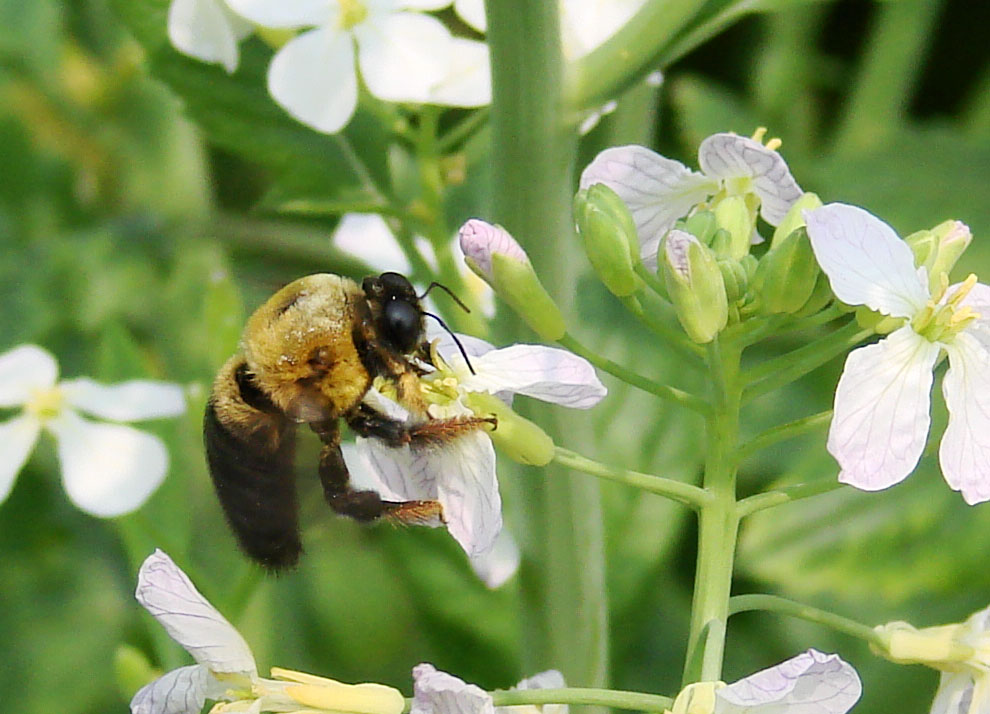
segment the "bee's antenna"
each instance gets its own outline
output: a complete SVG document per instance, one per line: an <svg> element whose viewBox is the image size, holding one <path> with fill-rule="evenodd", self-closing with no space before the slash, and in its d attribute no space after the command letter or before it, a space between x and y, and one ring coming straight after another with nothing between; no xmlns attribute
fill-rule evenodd
<svg viewBox="0 0 990 714"><path fill-rule="evenodd" d="M439 287L450 295L453 299L465 312L469 313L471 312L467 305L452 291L446 286L438 282L434 281L427 288L422 295L418 296L417 299L421 300L426 297L431 290L435 287Z"/></svg>
<svg viewBox="0 0 990 714"><path fill-rule="evenodd" d="M452 338L457 346L467 365L472 375L477 375L462 344L455 334L444 322L440 317L429 312L423 311L422 314L435 319ZM433 284L442 287L445 287L436 283Z"/></svg>

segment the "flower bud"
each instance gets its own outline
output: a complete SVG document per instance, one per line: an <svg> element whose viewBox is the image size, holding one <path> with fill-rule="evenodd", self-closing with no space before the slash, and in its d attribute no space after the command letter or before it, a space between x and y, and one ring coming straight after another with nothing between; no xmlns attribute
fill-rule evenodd
<svg viewBox="0 0 990 714"><path fill-rule="evenodd" d="M948 274L972 241L972 235L968 226L960 221L954 220L948 220L931 229L937 241L937 251L929 275L930 283L930 289L934 291L937 287L942 273Z"/></svg>
<svg viewBox="0 0 990 714"><path fill-rule="evenodd" d="M555 454L555 443L539 426L519 415L501 400L491 394L483 392L470 392L464 396L463 402L478 415L493 415L498 419L497 427L489 433L495 445L506 455L519 463L527 465L542 466L550 462Z"/></svg>
<svg viewBox="0 0 990 714"><path fill-rule="evenodd" d="M460 246L465 255L465 263L492 287L498 296L504 300L538 335L549 341L556 341L566 333L566 326L560 310L539 280L525 252L510 234L502 228L478 219L471 219L464 224L459 232Z"/></svg>
<svg viewBox="0 0 990 714"><path fill-rule="evenodd" d="M883 648L870 645L874 652L894 662L905 664L924 664L937 668L962 664L974 659L974 648L964 642L968 633L963 625L955 624L918 629L906 622L893 622L874 628L885 642Z"/></svg>
<svg viewBox="0 0 990 714"><path fill-rule="evenodd" d="M695 236L702 243L709 246L712 244L715 234L719 227L715 214L710 211L700 211L680 222L675 226Z"/></svg>
<svg viewBox="0 0 990 714"><path fill-rule="evenodd" d="M716 255L730 257L737 260L749 253L754 226L754 217L742 196L730 196L719 202L715 209L714 213L719 227L725 230L730 236L727 254L716 250Z"/></svg>
<svg viewBox="0 0 990 714"><path fill-rule="evenodd" d="M834 298L827 275L823 272L819 272L813 289L810 296L803 306L793 316L800 318L814 315L826 307Z"/></svg>
<svg viewBox="0 0 990 714"><path fill-rule="evenodd" d="M795 313L807 303L813 292L819 272L819 267L805 229L801 227L793 231L783 239L778 240L776 236L771 248L762 258L754 278L754 287L760 296L762 309L767 313Z"/></svg>
<svg viewBox="0 0 990 714"><path fill-rule="evenodd" d="M680 323L691 339L699 343L708 343L727 325L728 313L726 291L721 271L713 253L692 234L674 228L669 232L664 241L661 259L661 264L666 286Z"/></svg>
<svg viewBox="0 0 990 714"><path fill-rule="evenodd" d="M771 241L771 248L776 247L779 242L785 239L798 228L806 225L802 211L816 209L823 205L819 197L815 193L807 192L801 195L790 208L781 223L777 226Z"/></svg>
<svg viewBox="0 0 990 714"><path fill-rule="evenodd" d="M635 224L625 204L613 190L604 184L596 183L576 194L574 201L574 212L576 223L590 261L600 279L613 294L622 297L630 295L638 289L640 281L634 271L634 261L638 259L639 245Z"/></svg>
<svg viewBox="0 0 990 714"><path fill-rule="evenodd" d="M726 298L730 304L740 299L745 295L748 285L749 279L745 268L739 261L730 259L718 259L717 262L722 274L725 288Z"/></svg>

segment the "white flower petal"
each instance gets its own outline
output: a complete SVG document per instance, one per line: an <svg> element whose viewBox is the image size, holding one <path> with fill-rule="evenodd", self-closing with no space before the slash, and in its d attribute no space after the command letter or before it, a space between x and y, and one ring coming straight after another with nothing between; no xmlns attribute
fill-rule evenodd
<svg viewBox="0 0 990 714"><path fill-rule="evenodd" d="M752 712L786 712L790 714L846 714L861 697L862 686L857 672L836 655L829 655L810 649L776 666L759 672L716 691L716 711L720 714L742 714Z"/></svg>
<svg viewBox="0 0 990 714"><path fill-rule="evenodd" d="M496 538L493 548L488 552L478 556L469 558L469 563L476 574L489 589L497 589L510 579L517 571L521 562L521 554L517 544L509 531L503 528Z"/></svg>
<svg viewBox="0 0 990 714"><path fill-rule="evenodd" d="M426 340L431 343L437 342L437 348L442 358L450 364L455 355L459 357L460 353L453 336L432 322L427 322ZM455 333L457 339L471 358L483 355L496 349L493 345L482 339L461 333Z"/></svg>
<svg viewBox="0 0 990 714"><path fill-rule="evenodd" d="M666 158L642 146L629 145L611 148L601 152L582 173L579 186L584 189L595 183L603 183L616 192L628 207L636 225L641 249L641 256L646 266L654 270L660 241L677 220L687 215L692 208L717 190L717 182L699 173L690 170L680 162Z"/></svg>
<svg viewBox="0 0 990 714"><path fill-rule="evenodd" d="M92 422L84 419L71 410L65 410L60 416L48 422L46 427L56 435L64 486L69 497L79 508L97 517L115 517L137 509L160 485L167 471L168 457L166 448L158 437L128 426Z"/></svg>
<svg viewBox="0 0 990 714"><path fill-rule="evenodd" d="M181 415L186 411L186 403L182 387L174 383L146 380L135 380L113 385L104 385L87 378L62 381L60 387L68 403L94 416L115 421L136 421Z"/></svg>
<svg viewBox="0 0 990 714"><path fill-rule="evenodd" d="M231 9L240 15L263 27L272 28L294 28L325 25L334 27L338 22L339 4L333 0L282 0L275 2L268 0L226 0Z"/></svg>
<svg viewBox="0 0 990 714"><path fill-rule="evenodd" d="M557 670L548 670L536 674L531 677L522 680L512 689L522 690L545 689L553 689L564 688L567 686L563 674Z"/></svg>
<svg viewBox="0 0 990 714"><path fill-rule="evenodd" d="M383 444L380 440L357 437L356 442L356 452L359 458L356 462L356 470L366 474L376 486L375 490L379 491L386 500L403 501L418 500L438 500L437 475L431 451L414 451L407 447L393 448Z"/></svg>
<svg viewBox="0 0 990 714"><path fill-rule="evenodd" d="M432 461L436 468L438 499L443 507L444 520L450 533L470 557L476 557L489 551L502 527L501 502L495 470L495 452L490 438L484 433L477 431L459 437L433 452Z"/></svg>
<svg viewBox="0 0 990 714"><path fill-rule="evenodd" d="M828 277L834 293L840 300L851 305L863 305L887 315L910 318L924 307L929 297L926 284L918 277L911 249L897 235L890 226L861 208L845 204L833 203L804 213L809 237L818 262Z"/></svg>
<svg viewBox="0 0 990 714"><path fill-rule="evenodd" d="M487 19L485 13L485 9L483 0L454 0L454 9L458 16L466 23L476 30L483 33L487 30Z"/></svg>
<svg viewBox="0 0 990 714"><path fill-rule="evenodd" d="M561 3L561 37L565 58L571 60L576 59L590 52L605 42L633 16L644 3L644 0L567 0Z"/></svg>
<svg viewBox="0 0 990 714"><path fill-rule="evenodd" d="M961 306L968 306L978 314L978 318L966 328L966 333L971 335L980 341L984 348L990 350L990 286L978 283L971 288L969 293L961 302ZM956 284L949 288L943 301L952 295L961 284Z"/></svg>
<svg viewBox="0 0 990 714"><path fill-rule="evenodd" d="M596 405L608 392L598 378L593 366L582 358L566 350L538 345L517 344L509 347L491 351L472 360L476 375L466 374L460 382L466 390L493 393L508 391L568 407L586 409ZM463 358L458 355L450 355L451 363L463 365ZM461 373L466 372L466 367L460 366Z"/></svg>
<svg viewBox="0 0 990 714"><path fill-rule="evenodd" d="M224 6L222 0L172 0L168 13L167 28L169 40L178 51L205 62L222 64L229 74L236 70L239 58L238 41L250 31L250 26L234 17Z"/></svg>
<svg viewBox="0 0 990 714"><path fill-rule="evenodd" d="M378 22L363 24L354 28L358 46L358 61L362 77L372 95L385 101L404 102L429 102L431 90L442 82L448 71L447 56L451 35L444 25L434 17L411 12L400 12L387 15Z"/></svg>
<svg viewBox="0 0 990 714"><path fill-rule="evenodd" d="M904 479L916 466L924 447L930 423L929 409L933 367L940 347L922 338L905 325L878 343L854 350L848 357L836 391L834 410L827 446L842 468L839 481L870 491L886 488Z"/></svg>
<svg viewBox="0 0 990 714"><path fill-rule="evenodd" d="M517 241L501 226L491 224L480 219L470 219L462 225L458 233L458 239L460 247L466 259L472 260L486 278L490 280L492 273L491 255L496 254L501 254L525 263L529 263L529 258Z"/></svg>
<svg viewBox="0 0 990 714"><path fill-rule="evenodd" d="M275 101L297 120L321 132L330 133L338 132L348 123L357 105L357 79L355 70L353 41L350 34L328 27L305 32L286 43L272 59L268 72L268 90ZM274 7L280 3L266 3Z"/></svg>
<svg viewBox="0 0 990 714"><path fill-rule="evenodd" d="M0 486L0 502L4 501L9 494L17 475L27 460L36 442L41 426L37 419L28 415L22 415L4 422L0 423Z"/></svg>
<svg viewBox="0 0 990 714"><path fill-rule="evenodd" d="M411 272L411 266L394 235L383 218L377 214L347 213L341 219L333 233L331 240L337 248L357 257L376 269L407 274Z"/></svg>
<svg viewBox="0 0 990 714"><path fill-rule="evenodd" d="M189 665L169 672L141 688L134 696L130 703L131 714L199 714L203 707L213 678L203 665Z"/></svg>
<svg viewBox="0 0 990 714"><path fill-rule="evenodd" d="M939 683L929 714L969 714L974 692L974 680L972 675L964 672L954 673L942 671ZM978 710L977 714L986 714Z"/></svg>
<svg viewBox="0 0 990 714"><path fill-rule="evenodd" d="M428 663L418 664L413 670L414 684L414 695L410 714L495 714L492 697L476 685L468 684L454 676L438 670Z"/></svg>
<svg viewBox="0 0 990 714"><path fill-rule="evenodd" d="M451 37L447 47L448 60L445 74L439 82L431 88L428 100L431 104L456 107L480 107L491 103L491 79L489 50L485 43L457 37Z"/></svg>
<svg viewBox="0 0 990 714"><path fill-rule="evenodd" d="M379 458L369 453L370 446L367 440L359 436L360 448L357 443L341 443L341 452L349 474L351 486L357 490L372 490L378 492L383 500L391 501L418 500L409 498L391 488L388 483L395 482L398 476L399 483L403 483L401 479L401 471L398 475L389 475L397 468L392 460L384 465L385 477L381 474L372 462L372 458Z"/></svg>
<svg viewBox="0 0 990 714"><path fill-rule="evenodd" d="M446 8L451 4L451 0L399 0L394 5L395 9L416 10L414 11L428 12L440 10Z"/></svg>
<svg viewBox="0 0 990 714"><path fill-rule="evenodd" d="M791 174L784 160L778 153L751 139L728 133L719 133L706 138L699 147L699 166L707 176L725 180L748 177L753 179L753 188L761 200L760 214L769 224L776 226L783 220L793 204L803 193Z"/></svg>
<svg viewBox="0 0 990 714"><path fill-rule="evenodd" d="M162 550L156 550L141 566L135 595L140 604L163 626L171 637L188 651L198 663L217 673L239 673L251 676L256 675L255 661L249 647L237 630L223 617L195 587L183 571Z"/></svg>
<svg viewBox="0 0 990 714"><path fill-rule="evenodd" d="M971 505L990 500L990 352L973 336L963 332L945 346L951 365L943 380L943 394L949 410L949 421L940 445L939 456L944 477L953 490L961 491L966 502Z"/></svg>
<svg viewBox="0 0 990 714"><path fill-rule="evenodd" d="M58 366L53 356L45 350L35 345L21 345L0 355L0 407L20 406L29 400L34 390L49 389L55 385L58 374Z"/></svg>

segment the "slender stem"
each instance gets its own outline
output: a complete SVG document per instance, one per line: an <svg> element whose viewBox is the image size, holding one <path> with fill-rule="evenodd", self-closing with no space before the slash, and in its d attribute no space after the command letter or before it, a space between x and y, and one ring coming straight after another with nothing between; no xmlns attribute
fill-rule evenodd
<svg viewBox="0 0 990 714"><path fill-rule="evenodd" d="M559 340L560 344L566 348L584 358L596 367L635 387L660 398L680 405L704 415L709 414L711 410L710 405L699 397L679 389L658 383L626 368L605 357L593 352L568 334Z"/></svg>
<svg viewBox="0 0 990 714"><path fill-rule="evenodd" d="M644 281L649 288L659 296L666 300L668 294L665 285L658 275L650 271L639 259L634 262L634 270L639 277Z"/></svg>
<svg viewBox="0 0 990 714"><path fill-rule="evenodd" d="M676 480L619 468L598 462L561 447L556 447L555 461L572 469L604 479L621 483L680 502L696 510L712 500L710 495L702 488Z"/></svg>
<svg viewBox="0 0 990 714"><path fill-rule="evenodd" d="M708 361L713 383L713 410L707 421L707 448L703 487L711 495L711 501L702 506L699 516L699 542L688 650L683 679L685 684L697 681L720 681L725 641L725 630L738 530L736 499L736 468L735 447L738 437L741 390L739 375L741 348L738 344L730 342L722 344L717 337L708 347Z"/></svg>
<svg viewBox="0 0 990 714"><path fill-rule="evenodd" d="M565 688L557 689L497 690L491 693L496 707L523 705L540 705L556 703L596 705L618 709L649 712L662 712L672 707L672 699L662 696L636 692L588 688Z"/></svg>
<svg viewBox="0 0 990 714"><path fill-rule="evenodd" d="M338 216L348 213L372 213L385 216L402 217L405 213L393 206L382 204L379 200L357 201L342 201L330 199L290 199L278 204L275 208L280 214L289 215L312 216Z"/></svg>
<svg viewBox="0 0 990 714"><path fill-rule="evenodd" d="M748 383L742 400L745 403L794 381L824 364L874 334L872 330L863 330L854 320L825 337L779 357L762 363L746 372L743 376L744 381Z"/></svg>
<svg viewBox="0 0 990 714"><path fill-rule="evenodd" d="M682 333L657 319L651 311L645 310L643 306L635 296L629 296L621 299L626 308L645 325L658 336L665 341L667 345L686 358L686 364L696 368L701 368L700 358L704 353L703 348L692 342Z"/></svg>
<svg viewBox="0 0 990 714"><path fill-rule="evenodd" d="M740 446L737 452L737 457L740 461L754 453L786 439L795 438L815 430L828 423L832 415L832 410L825 411L770 428Z"/></svg>
<svg viewBox="0 0 990 714"><path fill-rule="evenodd" d="M359 155L354 149L350 142L344 134L338 133L330 136L344 155L345 159L365 190L380 199L381 203L388 203L388 194L379 186Z"/></svg>
<svg viewBox="0 0 990 714"><path fill-rule="evenodd" d="M758 511L836 490L845 486L836 479L822 479L814 482L798 484L753 495L740 501L737 507L737 517L741 519Z"/></svg>
<svg viewBox="0 0 990 714"><path fill-rule="evenodd" d="M441 152L447 153L453 150L463 141L485 124L489 117L490 113L488 106L473 111L464 119L449 130L440 137L438 145Z"/></svg>
<svg viewBox="0 0 990 714"><path fill-rule="evenodd" d="M729 614L732 615L747 611L759 610L773 612L820 624L832 629L868 642L882 650L887 644L883 639L872 627L839 615L777 596L762 594L749 594L732 597L729 604Z"/></svg>

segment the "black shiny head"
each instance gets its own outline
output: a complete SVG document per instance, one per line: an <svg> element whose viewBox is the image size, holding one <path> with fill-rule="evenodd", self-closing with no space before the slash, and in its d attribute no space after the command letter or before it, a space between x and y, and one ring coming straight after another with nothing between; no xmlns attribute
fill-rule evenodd
<svg viewBox="0 0 990 714"><path fill-rule="evenodd" d="M423 317L418 298L410 282L399 273L387 272L375 277L366 277L362 284L362 288L370 302L377 304L377 328L379 337L387 341L391 347L401 353L409 353L416 349L423 339Z"/></svg>

